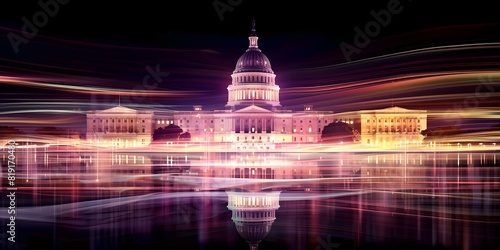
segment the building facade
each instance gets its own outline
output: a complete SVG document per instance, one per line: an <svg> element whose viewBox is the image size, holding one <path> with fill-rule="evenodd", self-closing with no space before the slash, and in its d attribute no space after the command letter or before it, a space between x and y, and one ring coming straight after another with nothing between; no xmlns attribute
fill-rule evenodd
<svg viewBox="0 0 500 250"><path fill-rule="evenodd" d="M402 138L422 141L420 131L426 129L426 111L410 110L394 107L386 109L358 111L334 115L333 111L315 111L312 105L305 105L302 111L283 110L280 100L280 88L276 83L276 76L267 57L258 47L258 37L253 26L248 48L238 60L231 76L232 81L227 88L228 98L223 110L204 111L202 106L196 104L191 111L138 111L121 106L101 111L88 111L87 116L87 140L103 145L111 145L119 147L129 147L150 145L154 130L172 124L179 126L183 131L189 133L193 142L206 142L229 143L233 149L271 149L280 144L287 143L320 143L324 127L333 122L343 121L354 127L361 133L361 143L378 145L393 144Z"/></svg>
<svg viewBox="0 0 500 250"><path fill-rule="evenodd" d="M154 115L153 111L140 111L120 106L114 107L114 108L98 111L95 110L87 112L87 126L86 137L88 142L94 145L110 146L115 147L132 147L145 146L150 144L152 140Z"/></svg>
<svg viewBox="0 0 500 250"><path fill-rule="evenodd" d="M387 146L396 146L411 143L413 144L422 142L424 138L420 131L427 129L427 110L412 110L394 106L392 106L384 109L365 110L342 113L337 114L335 121L345 122L351 125L354 129L358 130L361 136L361 143L366 145Z"/></svg>

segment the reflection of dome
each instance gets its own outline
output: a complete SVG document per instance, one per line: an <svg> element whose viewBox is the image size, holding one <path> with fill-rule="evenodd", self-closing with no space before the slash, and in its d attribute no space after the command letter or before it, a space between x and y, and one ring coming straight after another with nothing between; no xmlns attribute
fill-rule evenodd
<svg viewBox="0 0 500 250"><path fill-rule="evenodd" d="M240 235L250 244L257 244L264 238L265 238L271 229L273 222L274 221L266 222L244 222L234 221L237 230Z"/></svg>
<svg viewBox="0 0 500 250"><path fill-rule="evenodd" d="M259 242L268 234L275 219L275 212L279 207L279 197L280 191L264 192L233 192L227 191L228 197L228 209L232 211L232 219L236 226L238 232L249 244L251 249L256 249Z"/></svg>

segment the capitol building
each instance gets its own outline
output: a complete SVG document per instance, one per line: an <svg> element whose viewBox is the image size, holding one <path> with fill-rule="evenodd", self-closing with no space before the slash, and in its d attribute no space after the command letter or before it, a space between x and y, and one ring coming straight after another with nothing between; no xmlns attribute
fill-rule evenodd
<svg viewBox="0 0 500 250"><path fill-rule="evenodd" d="M232 81L227 88L227 102L223 110L204 110L201 105L194 105L191 111L183 111L165 112L137 110L121 106L114 107L110 109L88 111L86 137L88 142L94 145L121 147L139 147L151 144L154 130L174 124L190 134L192 142L229 143L233 149L255 148L260 149L273 149L276 145L286 143L295 144L320 143L324 127L335 122L344 122L356 129L361 134L360 143L372 145L390 145L398 143L402 140L421 141L420 131L426 129L427 115L425 111L404 109L396 107L391 107L385 110L373 110L357 111L341 114L335 114L331 111L314 110L313 105L304 105L304 109L300 111L283 109L280 100L280 88L276 83L276 75L267 56L258 47L258 37L253 24L248 47L238 60L231 76Z"/></svg>

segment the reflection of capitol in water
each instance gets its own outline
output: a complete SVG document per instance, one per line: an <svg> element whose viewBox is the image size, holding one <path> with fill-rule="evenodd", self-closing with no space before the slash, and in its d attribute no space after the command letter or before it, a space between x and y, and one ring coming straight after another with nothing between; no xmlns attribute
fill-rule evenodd
<svg viewBox="0 0 500 250"><path fill-rule="evenodd" d="M259 242L264 239L271 229L272 225L276 218L275 212L279 207L279 199L280 191L260 192L241 192L227 191L228 199L228 209L232 211L232 219L238 232L248 243L251 249L257 249Z"/></svg>
<svg viewBox="0 0 500 250"><path fill-rule="evenodd" d="M401 183L415 182L422 178L439 177L456 168L454 172L460 174L460 180L468 176L474 177L479 170L470 166L498 166L498 152L476 152L472 151L428 153L415 152L409 153L398 152L378 153L256 153L179 153L175 154L153 153L130 153L105 150L80 152L72 150L56 151L51 147L18 148L16 175L27 183L37 179L41 185L46 180L93 182L130 182L126 185L139 185L159 184L154 187L164 186L203 190L222 190L252 183L261 183L262 189L279 187L316 189L325 182L347 184L352 183L369 184L368 188L397 189L402 188ZM5 158L1 164L7 164ZM130 181L139 181L131 184Z"/></svg>
<svg viewBox="0 0 500 250"><path fill-rule="evenodd" d="M16 185L29 192L20 193L19 205L23 210L22 220L32 220L41 230L24 228L22 235L37 243L40 230L52 232L43 243L49 245L55 236L59 240L88 249L123 249L140 240L140 244L132 245L149 249L159 245L174 249L182 249L187 241L199 249L215 249L227 243L233 249L284 246L297 249L316 249L340 246L345 249L363 248L364 244L392 244L399 247L397 240L410 240L403 248L413 244L422 249L443 246L450 249L494 249L492 240L498 236L497 231L490 229L498 224L494 208L499 204L493 197L498 190L498 177L499 156L497 151L476 151L460 148L453 152L445 152L287 153L197 153L125 152L98 149L80 151L69 148L44 147L19 147L16 151ZM1 158L1 166L8 165L7 158ZM60 235L71 235L64 239ZM6 178L6 170L1 174Z"/></svg>
<svg viewBox="0 0 500 250"><path fill-rule="evenodd" d="M200 159L195 159L191 161L190 173L208 177L216 177L246 179L301 179L316 178L320 177L317 158L302 158L297 155L282 154L262 153L229 153L225 154L213 153L208 153L203 155Z"/></svg>

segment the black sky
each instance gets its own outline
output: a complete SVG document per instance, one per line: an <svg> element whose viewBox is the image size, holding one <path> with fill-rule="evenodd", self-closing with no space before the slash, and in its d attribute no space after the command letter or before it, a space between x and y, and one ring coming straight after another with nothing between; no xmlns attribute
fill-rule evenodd
<svg viewBox="0 0 500 250"><path fill-rule="evenodd" d="M494 71L499 69L499 49L443 52L431 55L419 55L366 64L348 64L339 46L341 42L353 44L355 26L362 29L375 18L369 13L387 10L389 4L398 4L402 11L392 15L390 20L361 52L352 56L353 61L384 55L439 46L500 42L500 17L494 1L421 1L417 0L349 1L321 1L311 2L236 0L232 1L92 1L70 0L65 4L59 4L59 9L28 43L19 45L19 53L15 53L8 38L9 33L21 34L24 17L31 19L42 9L37 1L11 1L0 3L0 27L1 39L0 73L9 76L27 76L39 81L51 81L72 86L121 89L129 91L139 84L146 73L145 68L157 65L170 74L155 91L201 91L202 95L152 97L147 104L170 105L189 105L195 103L224 106L227 86L230 82L230 75L238 58L247 47L252 18L256 20L260 47L269 58L283 90L283 104L293 106L314 99L315 91L304 97L298 90L293 93L285 93L289 89L356 82L422 73L483 70ZM89 94L76 94L63 89L2 84L2 102L11 105L26 100L42 100L68 99L84 103L90 100ZM339 110L346 110L350 108L344 99L330 102L322 102L328 110L332 106ZM214 6L214 2L231 5L231 10L224 12L222 21ZM424 89L402 91L399 97L430 94ZM473 85L451 89L457 93L474 91ZM379 94L373 98L383 99L393 98L395 93ZM360 103L371 103L367 93L356 99ZM403 102L409 108L416 108L421 102ZM110 98L99 98L104 103L116 99L112 93ZM434 90L430 92L445 94L447 90ZM380 108L381 104L365 108ZM83 111L90 108L82 105ZM434 103L428 103L430 110ZM34 108L28 105L20 108Z"/></svg>

